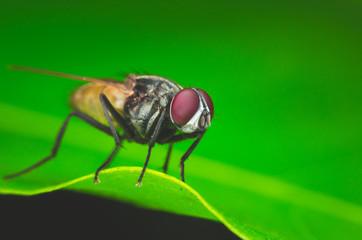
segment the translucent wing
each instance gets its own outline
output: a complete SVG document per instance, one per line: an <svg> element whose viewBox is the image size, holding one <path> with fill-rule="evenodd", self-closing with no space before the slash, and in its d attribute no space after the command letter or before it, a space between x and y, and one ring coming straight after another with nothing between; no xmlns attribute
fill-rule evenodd
<svg viewBox="0 0 362 240"><path fill-rule="evenodd" d="M117 83L116 81L109 81L104 79L100 79L96 78L79 76L63 73L46 70L22 66L14 65L8 65L9 69L14 70L32 72L37 73L54 76L66 78L75 80L91 82L111 86L118 88L124 88L123 83L121 82Z"/></svg>

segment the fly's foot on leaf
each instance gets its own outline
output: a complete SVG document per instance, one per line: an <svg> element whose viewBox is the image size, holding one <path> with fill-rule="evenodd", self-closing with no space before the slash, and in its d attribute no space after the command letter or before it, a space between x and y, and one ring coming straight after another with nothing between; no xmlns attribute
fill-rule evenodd
<svg viewBox="0 0 362 240"><path fill-rule="evenodd" d="M100 184L101 183L99 179L97 178L98 179L94 179L94 184Z"/></svg>
<svg viewBox="0 0 362 240"><path fill-rule="evenodd" d="M137 182L135 185L136 187L139 186L137 187L142 187L142 182L138 181Z"/></svg>

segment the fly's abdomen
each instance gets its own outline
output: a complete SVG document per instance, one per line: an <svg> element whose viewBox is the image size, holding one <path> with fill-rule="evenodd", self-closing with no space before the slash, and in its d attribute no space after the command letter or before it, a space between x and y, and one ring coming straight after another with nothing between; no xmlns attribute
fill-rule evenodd
<svg viewBox="0 0 362 240"><path fill-rule="evenodd" d="M124 116L123 112L125 103L127 97L124 92L119 89L115 87L99 84L90 83L83 86L76 90L72 96L71 100L71 104L74 109L86 114L105 125L109 126L108 125L100 99L100 96L103 92L109 100L118 113L122 116ZM120 127L116 121L114 121L112 116L111 116L114 123L115 127L119 129Z"/></svg>

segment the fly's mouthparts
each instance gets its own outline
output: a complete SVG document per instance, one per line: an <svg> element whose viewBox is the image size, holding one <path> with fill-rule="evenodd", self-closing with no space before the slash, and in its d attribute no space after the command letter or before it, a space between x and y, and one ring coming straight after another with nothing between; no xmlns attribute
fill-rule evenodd
<svg viewBox="0 0 362 240"><path fill-rule="evenodd" d="M206 122L209 128L211 125L211 119L210 114L207 114L206 117Z"/></svg>
<svg viewBox="0 0 362 240"><path fill-rule="evenodd" d="M205 125L205 118L206 117L202 116L201 115L200 122L201 127L203 127L204 129Z"/></svg>
<svg viewBox="0 0 362 240"><path fill-rule="evenodd" d="M201 116L199 121L201 128L207 129L206 128L211 126L211 120L210 113L208 111L204 111L202 114L202 116Z"/></svg>

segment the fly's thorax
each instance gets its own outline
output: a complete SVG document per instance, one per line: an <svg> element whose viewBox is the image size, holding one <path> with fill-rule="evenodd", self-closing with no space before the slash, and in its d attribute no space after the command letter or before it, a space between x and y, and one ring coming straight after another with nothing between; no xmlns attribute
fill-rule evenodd
<svg viewBox="0 0 362 240"><path fill-rule="evenodd" d="M178 85L170 80L161 77L153 76L137 76L136 85L133 90L134 94L127 99L125 106L125 116L131 123L139 137L147 140L151 135L163 108L169 108L172 99L182 88ZM169 120L168 111L166 118L162 125L165 130L168 128L175 128Z"/></svg>

